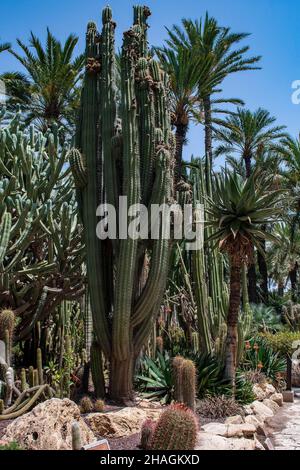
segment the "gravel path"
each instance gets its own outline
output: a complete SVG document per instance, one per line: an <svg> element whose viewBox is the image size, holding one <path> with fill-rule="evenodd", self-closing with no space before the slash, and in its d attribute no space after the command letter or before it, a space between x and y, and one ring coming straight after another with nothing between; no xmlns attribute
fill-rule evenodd
<svg viewBox="0 0 300 470"><path fill-rule="evenodd" d="M268 429L271 434L275 450L300 450L300 398L295 398L294 403L285 403L276 415L272 418L268 419Z"/></svg>

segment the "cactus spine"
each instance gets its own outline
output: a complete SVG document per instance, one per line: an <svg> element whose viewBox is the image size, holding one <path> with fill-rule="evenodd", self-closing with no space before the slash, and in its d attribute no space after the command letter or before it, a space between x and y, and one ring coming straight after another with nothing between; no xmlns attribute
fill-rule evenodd
<svg viewBox="0 0 300 470"><path fill-rule="evenodd" d="M157 64L150 56L147 43L147 19L150 14L149 8L138 6L134 8L134 23L131 29L124 33L120 72L121 89L116 91L115 27L110 7L105 7L102 16L102 35L98 33L95 23L88 24L86 43L86 70L76 137L76 148L70 152L70 163L74 175L81 215L86 235L87 267L89 289L95 334L103 352L110 363L110 395L113 399L125 401L133 398L132 380L135 362L151 331L153 318L157 314L162 299L167 277L170 243L161 226L156 240L139 239L125 235L119 226L117 237L100 240L96 234L97 219L96 210L99 204L105 202L114 206L117 213L125 217L127 224L132 221L119 196L126 196L128 207L137 204L170 204L173 193L173 180L174 140L171 130L168 96L168 80ZM144 275L143 267L146 256L151 260L148 277ZM117 96L121 98L117 107Z"/></svg>

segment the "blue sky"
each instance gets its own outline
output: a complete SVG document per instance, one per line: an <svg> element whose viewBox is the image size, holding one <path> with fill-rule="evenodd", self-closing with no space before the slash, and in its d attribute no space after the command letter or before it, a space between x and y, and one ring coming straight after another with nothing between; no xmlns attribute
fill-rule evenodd
<svg viewBox="0 0 300 470"><path fill-rule="evenodd" d="M247 106L253 110L260 106L269 110L277 119L278 124L285 124L292 135L297 136L300 129L300 105L292 105L291 96L292 92L291 85L294 80L300 80L300 2L296 0L231 0L149 0L146 4L152 9L149 35L150 43L156 45L161 44L166 35L164 27L180 23L181 17L198 18L208 11L210 15L215 16L221 25L230 26L234 32L248 32L252 35L246 40L251 48L251 54L264 56L261 63L262 71L243 72L226 79L223 86L223 97L238 97L244 100ZM95 20L99 25L101 20L100 11L107 1L97 0L53 0L49 2L41 2L41 0L1 0L0 17L0 42L9 41L14 45L16 37L27 40L31 30L41 38L45 37L47 25L55 36L63 40L71 31L80 37L78 52L83 50L86 25L89 20ZM131 24L132 6L136 1L112 0L108 3L113 9L115 19L117 23L117 40L119 46L122 34ZM203 150L203 131L201 127L192 126L189 133L189 144L185 150L185 157L202 154ZM0 72L19 69L18 63L8 53L2 53L0 60Z"/></svg>

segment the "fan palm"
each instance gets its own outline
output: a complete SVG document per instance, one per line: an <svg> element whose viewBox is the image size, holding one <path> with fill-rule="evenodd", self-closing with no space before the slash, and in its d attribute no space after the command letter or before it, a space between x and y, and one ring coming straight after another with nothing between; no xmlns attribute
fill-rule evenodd
<svg viewBox="0 0 300 470"><path fill-rule="evenodd" d="M22 110L26 112L26 123L35 122L43 131L50 126L52 122L57 122L69 128L73 125L79 101L80 90L79 85L84 64L84 55L74 57L74 51L79 39L73 35L69 35L64 44L60 42L47 30L46 46L44 48L39 40L32 32L28 46L18 39L17 42L24 54L20 54L11 49L10 51L26 70L25 74L16 72L3 74L2 78L5 83L9 95L8 106L13 109L16 105L21 105Z"/></svg>
<svg viewBox="0 0 300 470"><path fill-rule="evenodd" d="M182 19L182 27L174 25L171 29L167 29L169 37L166 42L171 49L176 50L182 47L191 51L194 56L201 58L202 67L206 72L199 77L197 95L203 107L205 130L205 149L212 165L212 125L213 121L221 124L223 122L212 118L212 111L217 112L225 112L217 108L213 110L211 105L218 105L222 103L226 103L241 104L241 100L235 99L212 99L212 95L221 91L219 88L223 81L228 75L241 71L258 69L259 67L255 64L260 60L260 56L245 57L249 50L249 46L244 46L236 49L236 46L243 40L250 35L246 33L232 33L230 28L219 26L216 19L206 14L204 19L196 20Z"/></svg>
<svg viewBox="0 0 300 470"><path fill-rule="evenodd" d="M225 377L230 380L233 386L235 382L237 347L238 318L240 306L241 282L241 268L244 263L249 264L251 260L253 244L261 251L261 242L266 239L276 242L276 238L269 233L262 230L262 226L274 220L281 210L278 205L279 199L282 195L281 191L271 189L272 180L254 172L246 181L234 172L230 173L225 171L216 177L216 182L214 190L214 199L208 198L208 207L207 212L210 218L208 224L214 227L215 231L209 239L216 240L220 250L228 254L230 265L230 292L229 307L227 319L227 332L225 356Z"/></svg>
<svg viewBox="0 0 300 470"><path fill-rule="evenodd" d="M285 126L272 126L276 119L275 117L272 117L268 111L260 108L253 112L248 109L244 109L239 107L236 114L229 116L225 121L225 128L217 131L217 138L221 143L217 148L215 153L216 157L223 154L228 155L234 154L243 159L246 171L246 177L249 177L251 173L251 166L253 158L259 158L262 153L273 146L275 141L287 136L284 132Z"/></svg>

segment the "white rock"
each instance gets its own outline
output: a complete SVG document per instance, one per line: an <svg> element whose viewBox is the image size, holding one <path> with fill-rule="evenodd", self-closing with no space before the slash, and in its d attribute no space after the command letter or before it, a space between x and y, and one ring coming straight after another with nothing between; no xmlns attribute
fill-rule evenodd
<svg viewBox="0 0 300 470"><path fill-rule="evenodd" d="M255 396L257 400L261 400L261 401L267 397L267 395L266 393L259 384L254 384L252 389Z"/></svg>
<svg viewBox="0 0 300 470"><path fill-rule="evenodd" d="M247 416L248 415L253 415L254 413L252 407L251 409L251 405L244 405L243 407L245 415Z"/></svg>
<svg viewBox="0 0 300 470"><path fill-rule="evenodd" d="M38 405L30 412L14 420L6 429L3 439L8 442L17 441L22 448L28 450L72 450L72 440L71 427L74 421L78 422L80 429L82 444L85 445L95 440L95 436L85 423L81 417L79 408L74 402L68 399L61 400L54 398Z"/></svg>
<svg viewBox="0 0 300 470"><path fill-rule="evenodd" d="M271 400L278 404L280 407L283 406L283 397L282 393L275 393L270 396L270 400Z"/></svg>
<svg viewBox="0 0 300 470"><path fill-rule="evenodd" d="M263 404L264 404L272 410L274 414L278 411L280 407L279 406L276 402L270 399L265 399L263 400Z"/></svg>
<svg viewBox="0 0 300 470"><path fill-rule="evenodd" d="M157 420L162 412L162 408L154 408L128 407L115 411L111 411L104 413L94 413L88 414L85 418L89 426L94 433L103 437L109 437L118 438L128 436L139 432L143 422L147 419Z"/></svg>
<svg viewBox="0 0 300 470"><path fill-rule="evenodd" d="M255 437L254 438L255 446L255 450L264 450L262 451L266 450L259 440Z"/></svg>
<svg viewBox="0 0 300 470"><path fill-rule="evenodd" d="M256 428L257 429L261 424L262 426L262 422L263 421L259 420L259 415L249 415L245 417L245 421L246 423L254 425Z"/></svg>
<svg viewBox="0 0 300 470"><path fill-rule="evenodd" d="M226 417L225 424L242 424L244 421L243 417L239 415L234 415L236 416L231 416L227 418Z"/></svg>
<svg viewBox="0 0 300 470"><path fill-rule="evenodd" d="M224 437L230 438L237 437L252 437L256 431L256 427L250 423L232 424L210 423L201 427L206 433L218 435Z"/></svg>
<svg viewBox="0 0 300 470"><path fill-rule="evenodd" d="M276 390L272 384L267 383L265 387L265 389L266 397L269 398L272 394L276 393Z"/></svg>
<svg viewBox="0 0 300 470"><path fill-rule="evenodd" d="M237 439L231 438L227 438L214 434L203 432L199 432L195 450L255 450L255 441L250 439L241 438Z"/></svg>
<svg viewBox="0 0 300 470"><path fill-rule="evenodd" d="M255 400L251 405L251 407L255 415L258 415L262 421L265 421L266 418L271 417L274 415L273 411L267 406L261 402L257 400Z"/></svg>

